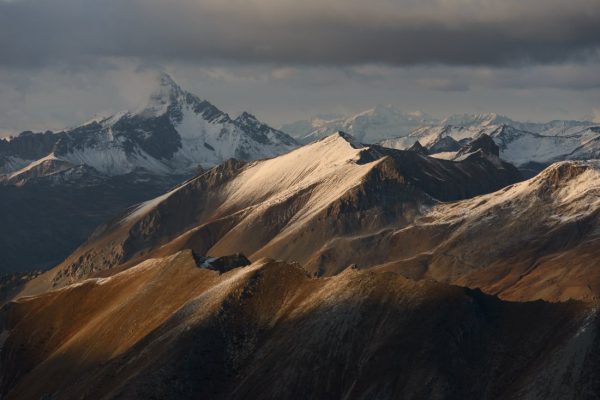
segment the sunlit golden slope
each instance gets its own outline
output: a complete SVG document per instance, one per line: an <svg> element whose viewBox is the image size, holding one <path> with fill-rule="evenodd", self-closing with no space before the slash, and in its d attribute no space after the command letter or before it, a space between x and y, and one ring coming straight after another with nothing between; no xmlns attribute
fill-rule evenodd
<svg viewBox="0 0 600 400"><path fill-rule="evenodd" d="M460 162L437 160L416 153L361 145L344 133L338 133L279 157L247 164L231 161L209 171L185 183L160 197L142 204L101 229L60 265L37 282L46 282L55 287L118 267L125 268L150 257L167 255L189 247L199 254L221 255L242 252L255 261L265 256L303 263L308 270L320 275L336 273L348 265L344 260L315 258L331 240L373 234L391 227L396 229L406 226L437 202L466 198L495 190L518 180L520 176L515 168L485 154L476 154ZM49 287L41 284L41 291ZM27 293L35 293L31 286Z"/></svg>
<svg viewBox="0 0 600 400"><path fill-rule="evenodd" d="M1 361L1 391L7 399L61 398L130 399L262 398L267 399L326 398L458 398L497 399L530 398L578 398L579 393L597 394L598 325L594 308L580 303L507 303L471 290L425 281L415 282L391 273L377 273L349 268L331 278L310 278L300 266L265 259L223 274L197 267L190 251L184 251L165 258L148 260L109 278L91 279L34 297L22 298L3 309L0 315L2 344Z"/></svg>

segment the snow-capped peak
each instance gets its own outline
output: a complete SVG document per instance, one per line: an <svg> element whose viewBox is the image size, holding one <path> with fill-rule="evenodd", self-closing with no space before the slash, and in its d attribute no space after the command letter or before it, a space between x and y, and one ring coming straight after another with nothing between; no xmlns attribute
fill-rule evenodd
<svg viewBox="0 0 600 400"><path fill-rule="evenodd" d="M254 115L244 111L236 118L237 121L244 122L258 122L258 119Z"/></svg>
<svg viewBox="0 0 600 400"><path fill-rule="evenodd" d="M48 152L53 151L56 158L77 165L86 165L108 175L126 174L140 168L159 174L189 174L200 165L205 168L219 164L230 158L234 158L247 161L262 158L273 157L297 147L297 143L289 136L268 126L249 113L244 113L234 120L211 103L184 90L166 73L157 74L155 85L147 102L136 111L119 113L109 117L95 118L92 122L51 135L52 143L48 146ZM24 160L16 167L5 172L13 172L41 157L37 154L35 159ZM0 154L5 160L13 154ZM47 140L39 135L38 141Z"/></svg>
<svg viewBox="0 0 600 400"><path fill-rule="evenodd" d="M265 205L279 203L289 196L310 187L314 189L311 202L314 202L313 207L306 207L311 213L315 213L350 188L360 183L361 179L373 165L364 165L358 162L366 147L355 141L351 135L341 132L336 133L277 157L257 161L246 166L237 178L227 184L225 202L220 206L224 209L231 208L233 204L241 204L264 201ZM189 183L197 179L202 179L201 175L192 180L159 197L141 204L122 220L123 224L137 220L177 193ZM332 189L331 182L336 182ZM316 186L321 194L316 193Z"/></svg>
<svg viewBox="0 0 600 400"><path fill-rule="evenodd" d="M307 143L324 137L338 131L343 131L351 134L361 142L366 143L375 143L383 139L393 136L406 136L413 130L422 125L434 123L435 119L422 112L406 112L392 105L379 105L368 110L346 117L335 118L330 120L316 119L309 121L299 122L282 127L303 143Z"/></svg>
<svg viewBox="0 0 600 400"><path fill-rule="evenodd" d="M486 126L504 124L510 125L515 123L511 119L505 116L494 113L479 113L475 114L455 114L441 121L441 125L448 125L464 127L479 126Z"/></svg>
<svg viewBox="0 0 600 400"><path fill-rule="evenodd" d="M561 209L561 215L554 215L541 213L549 222L568 219L580 219L596 211L600 206L600 161L564 161L553 164L536 176L526 181L509 186L499 191L461 202L461 207L454 207L446 205L441 206L435 213L445 220L463 219L465 215L491 215L501 212L496 210L510 211L514 218L532 208L538 209L548 203L554 204L554 209Z"/></svg>
<svg viewBox="0 0 600 400"><path fill-rule="evenodd" d="M234 122L239 125L245 127L253 127L258 128L264 125L265 125L257 119L254 115L244 111L239 116L235 118Z"/></svg>
<svg viewBox="0 0 600 400"><path fill-rule="evenodd" d="M186 93L175 81L168 73L160 72L156 78L156 86L151 93L145 105L141 107L136 113L148 117L162 115L166 113L171 105L180 101L185 97Z"/></svg>
<svg viewBox="0 0 600 400"><path fill-rule="evenodd" d="M340 138L351 145L354 149L358 149L363 148L366 146L361 143L353 136L345 132L339 131L330 136L336 138Z"/></svg>

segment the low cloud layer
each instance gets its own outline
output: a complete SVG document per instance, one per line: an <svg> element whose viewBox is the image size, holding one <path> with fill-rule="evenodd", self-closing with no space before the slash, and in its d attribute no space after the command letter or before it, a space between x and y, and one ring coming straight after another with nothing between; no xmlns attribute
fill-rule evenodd
<svg viewBox="0 0 600 400"><path fill-rule="evenodd" d="M246 110L275 125L322 113L351 113L389 102L409 111L418 109L440 116L455 112L498 112L521 120L546 120L560 118L600 118L600 0L589 0L233 0L0 0L0 136L25 130L58 129L83 122L93 116L135 107L150 89L143 70L157 66L168 71L187 88L233 114Z"/></svg>
<svg viewBox="0 0 600 400"><path fill-rule="evenodd" d="M600 106L600 75L596 64L571 64L506 68L480 67L393 67L372 64L348 67L316 67L260 65L217 65L203 66L175 63L164 66L183 87L210 101L232 115L248 110L271 124L277 125L323 113L354 113L381 104L393 104L407 111L423 111L442 117L452 113L471 112L497 112L520 120L583 119L597 119ZM106 115L124 110L138 108L155 85L153 69L140 67L135 63L113 59L111 63L83 68L43 68L35 71L0 68L0 137L26 130L60 129L82 123L97 114Z"/></svg>
<svg viewBox="0 0 600 400"><path fill-rule="evenodd" d="M597 56L600 45L600 3L596 0L495 0L327 0L172 0L168 1L152 0L0 0L0 66L40 66L56 61L75 63L94 63L97 58L130 57L161 63L177 60L196 63L214 60L227 60L239 63L276 63L300 65L350 65L377 63L400 66L420 64L467 65L521 65L531 63L550 63Z"/></svg>

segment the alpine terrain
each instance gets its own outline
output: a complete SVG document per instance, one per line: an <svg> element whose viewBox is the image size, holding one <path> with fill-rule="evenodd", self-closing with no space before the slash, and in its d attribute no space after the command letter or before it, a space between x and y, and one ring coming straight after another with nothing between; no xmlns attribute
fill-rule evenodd
<svg viewBox="0 0 600 400"><path fill-rule="evenodd" d="M0 400L600 400L600 0L303 0L151 0L0 0Z"/></svg>
<svg viewBox="0 0 600 400"><path fill-rule="evenodd" d="M596 398L600 393L596 370L599 366L600 322L597 308L600 291L600 164L596 161L562 161L526 181L519 170L502 159L499 146L485 133L456 150L452 161L428 156L422 145L404 151L362 143L347 133L338 132L277 157L254 161L231 160L197 174L166 192L114 216L60 264L42 274L25 277L6 290L0 316L0 388L3 398L224 398L445 398L501 399Z"/></svg>

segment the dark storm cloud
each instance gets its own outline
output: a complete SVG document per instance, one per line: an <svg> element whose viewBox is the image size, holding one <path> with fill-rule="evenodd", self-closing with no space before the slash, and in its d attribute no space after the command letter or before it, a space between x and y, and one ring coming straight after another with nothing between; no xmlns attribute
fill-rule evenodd
<svg viewBox="0 0 600 400"><path fill-rule="evenodd" d="M380 63L399 66L421 64L468 65L511 65L559 62L598 54L600 43L600 0L594 0L411 0L403 1L381 0L306 0L302 1L280 0L23 0L0 1L0 66L33 66L46 65L55 61L70 63L92 62L103 57L130 57L152 62L188 61L195 63L216 60L228 60L238 63L270 63L316 65L351 65L369 63Z"/></svg>

